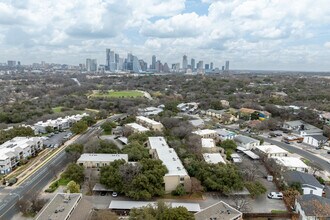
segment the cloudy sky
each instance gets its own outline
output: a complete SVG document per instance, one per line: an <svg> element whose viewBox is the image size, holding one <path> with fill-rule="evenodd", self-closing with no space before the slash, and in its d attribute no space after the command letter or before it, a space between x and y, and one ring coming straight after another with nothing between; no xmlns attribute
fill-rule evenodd
<svg viewBox="0 0 330 220"><path fill-rule="evenodd" d="M330 71L330 0L171 0L14 0L0 0L0 63L9 60L20 60L24 64L43 61L73 64L84 63L87 57L97 58L99 64L105 64L105 48L111 48L123 56L130 52L150 63L152 54L156 54L158 59L169 63L182 62L182 56L187 53L189 61L192 56L197 60L202 60L206 63L213 61L216 66L221 66L226 60L230 60L232 69L305 70Z"/></svg>

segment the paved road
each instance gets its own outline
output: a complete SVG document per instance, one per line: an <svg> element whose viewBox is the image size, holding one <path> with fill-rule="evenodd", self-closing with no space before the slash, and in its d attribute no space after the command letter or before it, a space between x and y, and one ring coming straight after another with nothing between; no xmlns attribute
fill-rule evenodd
<svg viewBox="0 0 330 220"><path fill-rule="evenodd" d="M41 191L54 177L54 175L59 173L70 161L66 155L65 151L62 151L51 159L43 166L36 172L26 179L21 185L16 188L12 189L9 194L3 198L0 202L0 220L6 220L11 219L18 211L17 202L21 199L28 198L31 194L35 194ZM105 121L103 120L97 123L90 128L75 141L77 143L85 143L89 138L93 136L100 131L99 126ZM109 118L111 121L119 119L123 115L114 115Z"/></svg>
<svg viewBox="0 0 330 220"><path fill-rule="evenodd" d="M290 152L296 153L297 154L301 156L318 165L326 171L330 172L330 163L328 163L328 161L321 158L307 151L300 149L289 144L284 143L280 141L278 141L268 138L261 136L253 135L266 140L264 141L272 144L277 145L282 148ZM250 136L251 134L246 132L240 131L238 132L243 135ZM235 132L237 132L237 131L230 127L226 126L221 126Z"/></svg>
<svg viewBox="0 0 330 220"><path fill-rule="evenodd" d="M263 137L264 140L269 143L277 145L282 148L290 152L296 153L297 154L315 163L325 170L329 172L330 172L330 163L327 161L309 152L298 148L282 142L273 140L268 138L265 138Z"/></svg>

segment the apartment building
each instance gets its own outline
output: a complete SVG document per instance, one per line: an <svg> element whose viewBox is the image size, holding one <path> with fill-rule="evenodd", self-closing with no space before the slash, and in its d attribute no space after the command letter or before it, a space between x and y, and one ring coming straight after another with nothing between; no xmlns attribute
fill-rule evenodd
<svg viewBox="0 0 330 220"><path fill-rule="evenodd" d="M128 155L126 154L93 154L85 153L84 155L83 153L77 161L77 165L78 164L85 167L86 168L97 168L109 165L110 163L115 161L116 160L126 160L124 161L128 162Z"/></svg>
<svg viewBox="0 0 330 220"><path fill-rule="evenodd" d="M144 116L137 116L136 118L136 122L150 129L150 130L157 131L162 131L164 127L163 126L160 122L155 121Z"/></svg>
<svg viewBox="0 0 330 220"><path fill-rule="evenodd" d="M43 148L43 143L42 138L38 137L16 137L0 145L0 173L2 174L6 174L10 173L13 169L19 165L20 160L24 159L28 159L29 157L33 156Z"/></svg>
<svg viewBox="0 0 330 220"><path fill-rule="evenodd" d="M174 149L169 147L164 137L148 137L148 143L149 151L153 158L161 160L168 170L168 173L164 177L165 191L168 193L176 189L176 188L180 183L185 187L186 191L190 191L191 184L190 183L190 178L181 161L176 153Z"/></svg>

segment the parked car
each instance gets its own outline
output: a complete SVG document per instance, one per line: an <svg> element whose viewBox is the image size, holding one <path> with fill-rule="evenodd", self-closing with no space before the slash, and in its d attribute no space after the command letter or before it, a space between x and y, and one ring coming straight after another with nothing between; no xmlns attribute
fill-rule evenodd
<svg viewBox="0 0 330 220"><path fill-rule="evenodd" d="M283 194L280 192L271 192L266 196L270 199L283 199Z"/></svg>
<svg viewBox="0 0 330 220"><path fill-rule="evenodd" d="M117 192L113 192L112 195L112 197L117 197L118 196Z"/></svg>

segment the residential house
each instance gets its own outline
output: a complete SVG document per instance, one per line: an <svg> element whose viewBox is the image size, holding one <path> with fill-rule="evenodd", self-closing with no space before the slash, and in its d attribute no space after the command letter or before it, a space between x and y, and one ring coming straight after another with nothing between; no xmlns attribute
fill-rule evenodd
<svg viewBox="0 0 330 220"><path fill-rule="evenodd" d="M223 158L220 153L203 153L203 157L205 161L206 162L210 164L216 164L221 163L226 164L226 162Z"/></svg>
<svg viewBox="0 0 330 220"><path fill-rule="evenodd" d="M237 142L238 146L242 147L248 150L250 150L255 148L260 145L260 141L256 139L246 136L242 135L237 135L234 139L235 142Z"/></svg>
<svg viewBox="0 0 330 220"><path fill-rule="evenodd" d="M228 140L232 140L236 137L236 133L230 131L225 129L216 129L215 131L217 132L218 136L221 141Z"/></svg>
<svg viewBox="0 0 330 220"><path fill-rule="evenodd" d="M148 118L143 116L137 116L136 118L136 122L150 129L150 130L157 131L162 131L164 127L163 126L161 123Z"/></svg>
<svg viewBox="0 0 330 220"><path fill-rule="evenodd" d="M303 195L297 198L295 202L295 212L299 214L299 219L302 220L325 220L330 218L330 199L318 196L311 194L307 195Z"/></svg>
<svg viewBox="0 0 330 220"><path fill-rule="evenodd" d="M248 108L242 108L240 109L239 110L239 116L242 117L248 117L251 121L251 115L255 113L256 113L260 121L261 120L269 119L271 115L272 114L266 111L262 111Z"/></svg>
<svg viewBox="0 0 330 220"><path fill-rule="evenodd" d="M43 149L43 139L40 137L16 137L0 145L0 173L3 174L7 174L11 172L15 167L17 167L22 159L27 159L32 156L34 156L40 151Z"/></svg>
<svg viewBox="0 0 330 220"><path fill-rule="evenodd" d="M290 170L294 170L302 172L307 172L308 170L308 166L302 161L298 158L294 157L273 157L277 163L285 169Z"/></svg>
<svg viewBox="0 0 330 220"><path fill-rule="evenodd" d="M289 170L284 173L283 176L285 183L290 186L291 184L296 183L300 183L304 195L312 194L318 196L322 196L324 187L322 184L320 184L318 180L312 175L307 173L296 171Z"/></svg>
<svg viewBox="0 0 330 220"><path fill-rule="evenodd" d="M210 138L217 139L218 135L216 131L214 130L206 129L202 129L204 130L199 130L192 132L192 133L197 135L201 137L202 138Z"/></svg>
<svg viewBox="0 0 330 220"><path fill-rule="evenodd" d="M116 160L126 160L124 161L128 162L128 155L126 154L101 154L83 153L77 161L77 165L78 164L85 167L86 168L98 168L109 165L110 163L115 161Z"/></svg>
<svg viewBox="0 0 330 220"><path fill-rule="evenodd" d="M204 120L200 118L195 118L197 119L188 120L190 121L188 122L196 128L200 128L200 129L204 127L205 125Z"/></svg>
<svg viewBox="0 0 330 220"><path fill-rule="evenodd" d="M145 132L150 131L149 129L143 126L136 123L131 123L127 124L124 126L130 129L135 133L141 133Z"/></svg>
<svg viewBox="0 0 330 220"><path fill-rule="evenodd" d="M139 110L139 114L143 115L144 116L152 116L157 115L162 112L163 112L163 108L157 107L146 107L148 108L140 109Z"/></svg>
<svg viewBox="0 0 330 220"><path fill-rule="evenodd" d="M330 112L325 112L319 115L321 120L325 123L325 124L330 125Z"/></svg>
<svg viewBox="0 0 330 220"><path fill-rule="evenodd" d="M220 102L223 108L224 107L225 108L230 107L230 103L226 100L220 100Z"/></svg>
<svg viewBox="0 0 330 220"><path fill-rule="evenodd" d="M285 129L297 134L301 136L320 135L321 135L323 134L323 130L320 129L301 120L297 120L293 121L283 122L283 129Z"/></svg>
<svg viewBox="0 0 330 220"><path fill-rule="evenodd" d="M181 103L177 105L177 107L181 112L192 113L196 112L198 109L198 105L200 104L195 102L191 102L189 103Z"/></svg>
<svg viewBox="0 0 330 220"><path fill-rule="evenodd" d="M281 148L276 145L260 145L255 148L256 152L257 152L262 155L266 156L267 158L276 157L285 157L289 155L289 152Z"/></svg>
<svg viewBox="0 0 330 220"><path fill-rule="evenodd" d="M238 154L234 153L232 155L231 153L231 158L234 163L241 163L242 161L242 159Z"/></svg>
<svg viewBox="0 0 330 220"><path fill-rule="evenodd" d="M214 139L210 138L201 138L201 143L203 152L211 152L209 153L215 152L219 152L219 148L217 147L216 146Z"/></svg>
<svg viewBox="0 0 330 220"><path fill-rule="evenodd" d="M167 168L168 172L164 177L165 190L167 193L171 192L176 189L179 184L183 185L185 187L186 191L190 191L191 184L189 176L180 159L177 155L174 149L169 147L164 137L148 137L148 144L149 152L153 158L161 160Z"/></svg>
<svg viewBox="0 0 330 220"><path fill-rule="evenodd" d="M238 118L236 117L227 110L217 110L209 109L204 113L207 115L214 118L220 119L222 122L226 124L238 120Z"/></svg>
<svg viewBox="0 0 330 220"><path fill-rule="evenodd" d="M220 119L222 118L222 115L226 113L226 110L219 110L209 109L206 111L206 115Z"/></svg>
<svg viewBox="0 0 330 220"><path fill-rule="evenodd" d="M273 97L279 99L285 99L289 96L284 92L282 91L280 92L273 92L271 93L271 97Z"/></svg>
<svg viewBox="0 0 330 220"><path fill-rule="evenodd" d="M305 136L303 140L304 143L311 145L317 148L322 147L328 140L328 138L320 134L318 135L313 135Z"/></svg>
<svg viewBox="0 0 330 220"><path fill-rule="evenodd" d="M242 213L226 203L222 201L220 201L194 214L195 219L198 220L241 220L243 219L243 215Z"/></svg>

